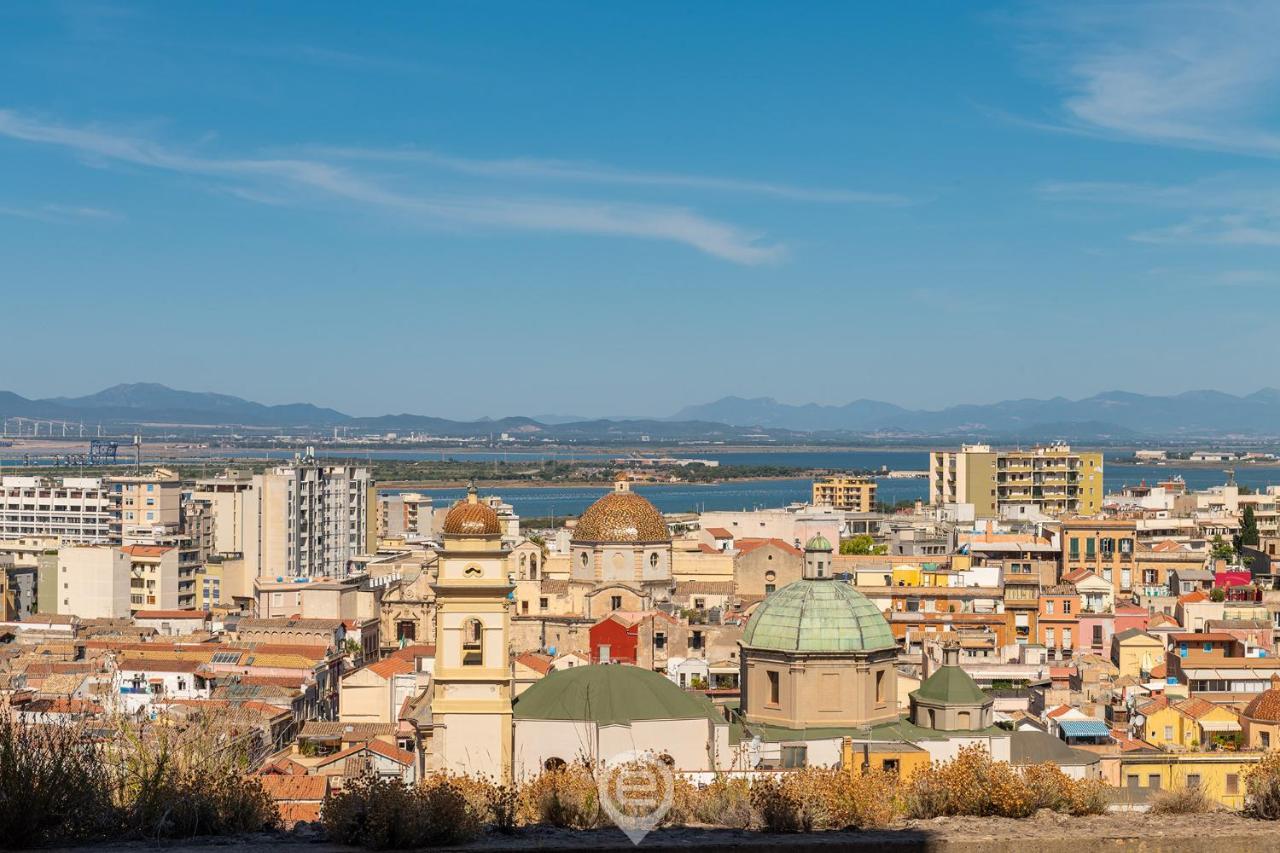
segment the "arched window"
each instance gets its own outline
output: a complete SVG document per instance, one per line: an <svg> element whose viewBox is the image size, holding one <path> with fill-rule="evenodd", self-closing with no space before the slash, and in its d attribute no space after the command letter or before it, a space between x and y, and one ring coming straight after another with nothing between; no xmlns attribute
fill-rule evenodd
<svg viewBox="0 0 1280 853"><path fill-rule="evenodd" d="M544 762L544 770L552 772L561 771L565 769L567 763L562 759L554 756L547 758Z"/></svg>
<svg viewBox="0 0 1280 853"><path fill-rule="evenodd" d="M523 577L527 566L527 555L522 553L520 556L520 567L521 577Z"/></svg>
<svg viewBox="0 0 1280 853"><path fill-rule="evenodd" d="M580 560L582 566L585 567L588 565L589 557L585 551L581 553Z"/></svg>
<svg viewBox="0 0 1280 853"><path fill-rule="evenodd" d="M659 556L657 552L650 553L649 563L652 568L657 568L659 561Z"/></svg>
<svg viewBox="0 0 1280 853"><path fill-rule="evenodd" d="M472 617L463 622L462 629L462 662L464 666L483 666L483 626L479 619Z"/></svg>

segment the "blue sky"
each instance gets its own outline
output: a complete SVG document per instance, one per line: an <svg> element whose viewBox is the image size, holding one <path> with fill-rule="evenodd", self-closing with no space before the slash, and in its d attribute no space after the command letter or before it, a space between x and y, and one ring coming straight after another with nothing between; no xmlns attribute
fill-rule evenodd
<svg viewBox="0 0 1280 853"><path fill-rule="evenodd" d="M1243 393L1274 382L1271 316L1280 305L1280 50L1280 5L1254 4L681 3L158 4L55 2L0 5L0 332L7 351L32 357L0 362L0 387L31 396L82 394L122 381L151 381L274 402L309 401L360 414L406 411L462 417L524 413L664 414L727 394L835 404L865 396L920 407L1126 389L1159 394L1203 387Z"/></svg>

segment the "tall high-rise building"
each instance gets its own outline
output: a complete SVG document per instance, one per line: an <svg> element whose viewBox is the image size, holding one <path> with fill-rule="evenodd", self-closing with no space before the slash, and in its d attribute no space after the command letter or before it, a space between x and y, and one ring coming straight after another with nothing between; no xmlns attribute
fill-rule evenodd
<svg viewBox="0 0 1280 853"><path fill-rule="evenodd" d="M264 578L329 577L339 579L347 576L352 559L365 551L369 523L371 480L367 467L346 465L321 465L308 457L252 475L236 472L198 482L191 500L203 503L213 517L211 534L214 554L241 555L251 576Z"/></svg>
<svg viewBox="0 0 1280 853"><path fill-rule="evenodd" d="M1056 443L1024 450L994 450L986 444L962 445L959 451L932 451L929 463L929 491L931 504L972 504L976 518L1007 518L1096 514L1101 508L1103 493L1103 454L1099 452L1077 452L1067 444Z"/></svg>

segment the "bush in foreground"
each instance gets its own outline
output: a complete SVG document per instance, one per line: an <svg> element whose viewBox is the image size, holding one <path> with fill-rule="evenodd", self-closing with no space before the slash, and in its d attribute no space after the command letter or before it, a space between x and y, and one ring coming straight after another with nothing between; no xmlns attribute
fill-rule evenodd
<svg viewBox="0 0 1280 853"><path fill-rule="evenodd" d="M23 848L47 844L134 838L167 839L258 831L278 824L277 809L257 780L243 778L242 733L230 739L221 724L151 725L117 719L105 732L94 733L82 727L14 720L0 717L0 848Z"/></svg>
<svg viewBox="0 0 1280 853"><path fill-rule="evenodd" d="M415 785L408 785L398 779L389 779L370 774L348 782L342 791L330 798L323 808L321 818L330 840L338 843L375 849L406 849L457 844L475 838L483 829L482 818L468 801L456 780L441 776L430 777Z"/></svg>
<svg viewBox="0 0 1280 853"><path fill-rule="evenodd" d="M1200 787L1180 787L1160 791L1151 796L1149 803L1149 812L1158 815L1176 815L1205 813L1214 810L1214 803Z"/></svg>
<svg viewBox="0 0 1280 853"><path fill-rule="evenodd" d="M1073 780L1052 764L1033 765L1020 770L1005 762L994 761L988 752L977 746L960 749L957 757L947 762L936 762L912 775L900 788L905 816L917 819L962 815L1022 818L1044 809L1075 815L1100 814L1107 808L1106 785L1099 780Z"/></svg>
<svg viewBox="0 0 1280 853"><path fill-rule="evenodd" d="M1261 760L1246 775L1246 795L1245 812L1256 818L1268 820L1280 820L1280 752L1272 751L1265 754Z"/></svg>

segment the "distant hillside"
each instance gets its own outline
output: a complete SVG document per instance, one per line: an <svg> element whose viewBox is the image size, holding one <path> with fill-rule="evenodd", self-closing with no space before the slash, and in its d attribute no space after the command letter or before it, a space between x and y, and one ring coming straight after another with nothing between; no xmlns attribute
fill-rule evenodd
<svg viewBox="0 0 1280 853"><path fill-rule="evenodd" d="M668 441L693 440L732 442L758 440L760 436L780 442L803 440L844 441L852 438L896 440L982 438L1023 441L1058 439L1107 442L1186 436L1280 437L1280 391L1268 388L1242 397L1208 390L1161 397L1114 391L1075 401L1064 398L1011 400L985 405L958 405L939 410L911 410L889 403L862 399L840 406L782 404L772 398L727 397L715 402L687 407L670 418L538 419L520 416L466 421L409 413L359 417L306 403L266 405L226 394L177 390L155 383L120 384L87 396L29 399L8 391L0 391L0 415L155 429L171 426L323 431L339 425L365 432L420 432L443 437L482 438L508 433L518 437L577 442Z"/></svg>
<svg viewBox="0 0 1280 853"><path fill-rule="evenodd" d="M968 434L1052 436L1065 431L1084 437L1207 435L1280 435L1280 391L1268 388L1241 397L1214 391L1192 391L1166 397L1114 391L1075 401L1064 398L1011 400L985 405L960 405L934 411L905 409L893 404L861 399L842 406L790 405L768 398L727 397L712 403L686 407L671 417L676 421L697 418L745 427L755 425L804 431L890 432L927 435Z"/></svg>

